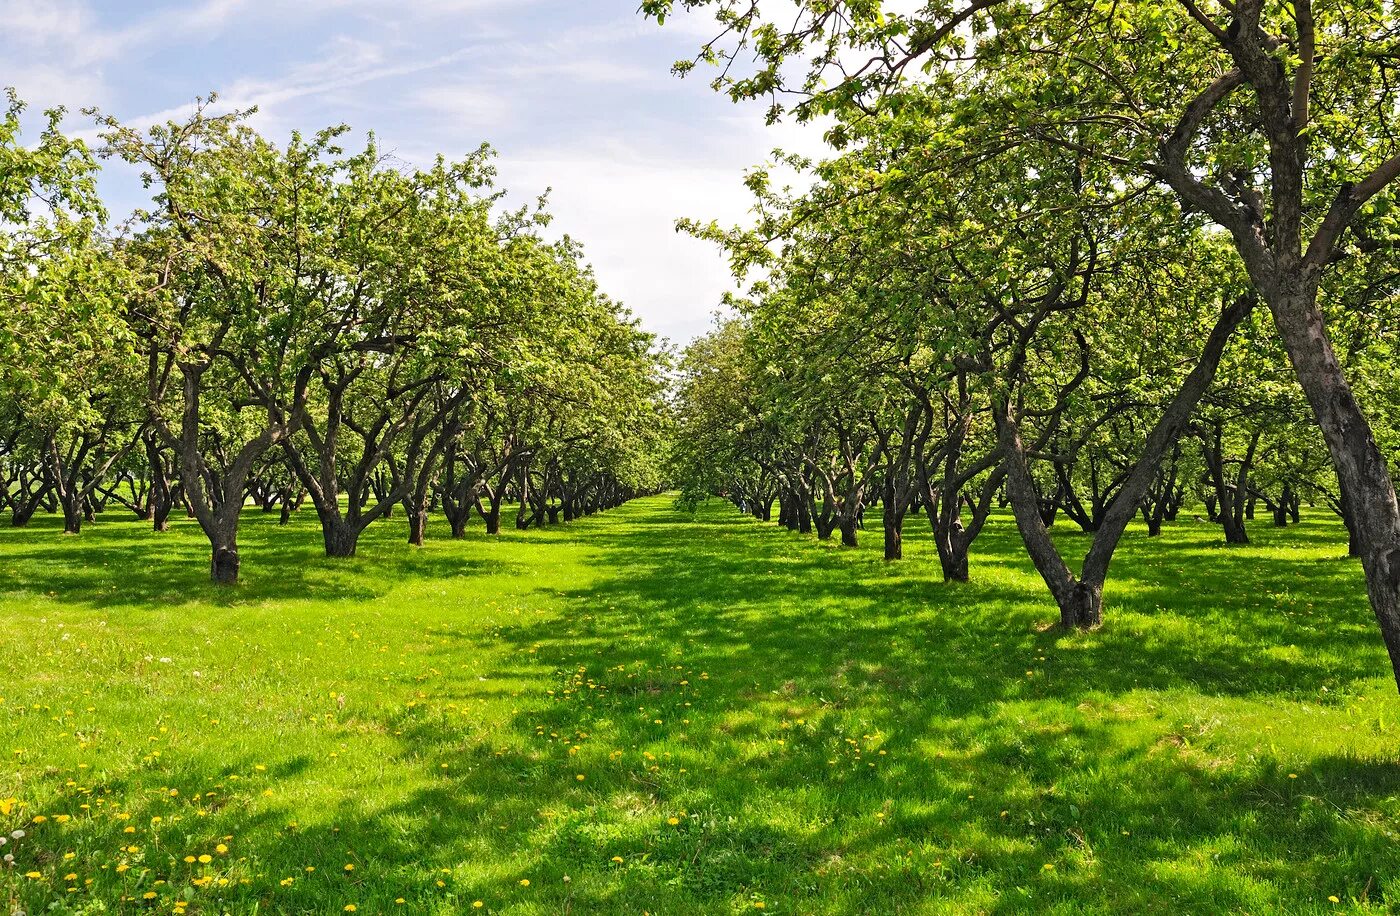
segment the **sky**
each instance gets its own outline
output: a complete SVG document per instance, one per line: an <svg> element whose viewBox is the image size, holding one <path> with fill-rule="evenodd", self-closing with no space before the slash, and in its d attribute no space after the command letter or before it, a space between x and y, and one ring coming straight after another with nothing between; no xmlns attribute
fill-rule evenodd
<svg viewBox="0 0 1400 916"><path fill-rule="evenodd" d="M774 147L811 154L821 148L816 131L787 123L765 128L762 104L737 105L711 91L704 69L681 81L669 69L713 33L713 21L698 15L670 16L663 28L637 14L638 0L193 0L169 3L108 0L0 0L0 86L13 86L32 108L68 107L67 129L92 137L92 122L77 112L92 105L129 123L147 125L188 113L195 97L217 91L229 107L258 107L254 126L275 139L340 123L375 132L383 149L410 164L429 164L438 153L457 159L488 141L498 150L499 183L518 206L551 187L552 231L580 239L605 291L637 313L647 329L681 344L707 329L725 291L736 288L716 247L674 232L679 216L742 223L750 203L742 174L767 159ZM134 175L108 163L102 187L114 215L122 215L144 199Z"/></svg>

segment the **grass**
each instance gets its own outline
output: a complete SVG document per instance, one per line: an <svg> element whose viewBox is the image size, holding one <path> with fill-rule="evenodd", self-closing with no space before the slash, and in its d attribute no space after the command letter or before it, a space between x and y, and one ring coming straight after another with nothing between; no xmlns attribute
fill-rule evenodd
<svg viewBox="0 0 1400 916"><path fill-rule="evenodd" d="M284 529L250 511L243 538L245 584L230 592L206 585L206 545L187 521L163 536L111 516L67 539L50 518L1 534L0 819L16 864L0 871L0 899L32 913L653 913L1384 913L1400 907L1400 704L1339 525L1319 514L1283 532L1257 524L1252 547L1225 549L1216 527L1183 521L1155 541L1130 533L1111 575L1104 629L1067 636L1045 626L1055 617L1005 518L994 520L974 556L973 584L943 586L922 519L911 519L905 562L883 563L876 523L858 552L829 547L709 504L692 521L659 496L562 528L449 542L440 524L423 550L404 546L401 518L370 529L356 561L323 560L309 513Z"/></svg>

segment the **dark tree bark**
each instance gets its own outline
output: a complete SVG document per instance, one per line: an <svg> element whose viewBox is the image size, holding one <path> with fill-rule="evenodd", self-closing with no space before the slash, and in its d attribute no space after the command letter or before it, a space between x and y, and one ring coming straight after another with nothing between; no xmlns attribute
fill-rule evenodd
<svg viewBox="0 0 1400 916"><path fill-rule="evenodd" d="M1102 594L1112 557L1129 521L1134 517L1166 451L1175 443L1202 396L1210 386L1230 337L1255 306L1255 296L1246 294L1224 309L1214 326L1195 365L1150 432L1135 463L1096 531L1078 577L1073 576L1042 522L1017 416L1010 401L1001 402L996 413L1000 440L1004 449L1008 491L1016 521L1031 559L1060 608L1062 626L1081 629L1097 627L1102 621ZM1087 352L1083 370L1069 388L1077 387L1087 373Z"/></svg>

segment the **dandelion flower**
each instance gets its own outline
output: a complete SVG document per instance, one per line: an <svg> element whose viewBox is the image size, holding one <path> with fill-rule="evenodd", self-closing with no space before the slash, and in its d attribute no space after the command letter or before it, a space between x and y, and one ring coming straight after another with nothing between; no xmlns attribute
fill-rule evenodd
<svg viewBox="0 0 1400 916"><path fill-rule="evenodd" d="M524 878L519 881L520 886L524 887L528 887L530 885L530 881L528 878Z"/></svg>

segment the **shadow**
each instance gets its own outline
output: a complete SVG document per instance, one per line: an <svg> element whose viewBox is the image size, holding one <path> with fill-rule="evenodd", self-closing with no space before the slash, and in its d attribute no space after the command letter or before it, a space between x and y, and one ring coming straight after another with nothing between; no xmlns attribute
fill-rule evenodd
<svg viewBox="0 0 1400 916"><path fill-rule="evenodd" d="M60 518L38 515L25 529L0 528L0 574L10 591L62 597L67 602L98 608L200 603L226 607L294 599L366 601L385 596L397 583L414 579L446 579L507 570L502 564L439 549L422 550L408 546L401 516L369 527L361 536L356 558L326 558L315 514L304 510L287 526L278 526L276 516L248 508L239 524L240 582L231 588L212 585L208 575L208 545L195 520L172 517L170 531L154 532L144 523L106 513L76 536L64 535ZM436 549L446 540L447 526L440 518L429 530ZM468 529L467 545L488 538L479 524ZM363 576L364 564L374 564L376 576ZM501 541L518 541L518 533L503 534Z"/></svg>
<svg viewBox="0 0 1400 916"><path fill-rule="evenodd" d="M246 730L161 759L124 757L85 796L119 800L129 819L98 818L61 842L35 837L55 872L69 846L110 857L125 823L182 813L180 843L142 843L143 884L102 875L96 894L111 901L166 881L160 900L204 874L229 881L191 891L193 912L468 912L569 913L754 911L808 913L1322 912L1334 894L1360 912L1394 905L1400 853L1393 836L1400 786L1393 693L1355 563L1339 559L1340 527L1318 517L1225 551L1214 529L1181 522L1154 540L1131 532L1111 574L1104 629L1064 635L1007 518L997 517L975 549L971 584L944 585L923 519L910 519L903 562L883 562L875 512L859 550L843 550L705 505L692 520L658 497L565 527L407 548L398 523L371 528L357 562L320 560L313 518L281 530L251 518L244 541L248 581L226 603L331 601L316 612L342 616L363 602L399 603L381 656L348 653L326 633L289 678L273 711L246 712ZM92 540L47 546L48 530L0 535L0 568L31 594L57 592L78 611L167 600L209 604L223 593L195 592L202 544L186 531L146 557L141 534L95 525ZM182 859L231 835L231 853L204 866ZM140 561L151 574L135 582L117 571ZM115 901L115 912L140 912L142 904Z"/></svg>

